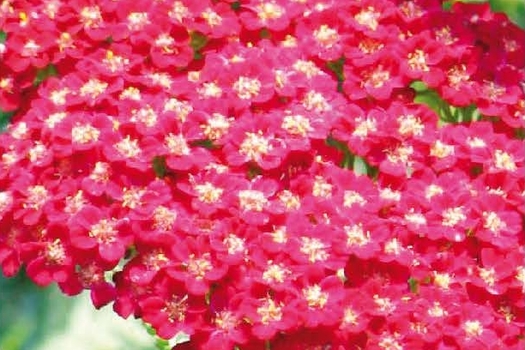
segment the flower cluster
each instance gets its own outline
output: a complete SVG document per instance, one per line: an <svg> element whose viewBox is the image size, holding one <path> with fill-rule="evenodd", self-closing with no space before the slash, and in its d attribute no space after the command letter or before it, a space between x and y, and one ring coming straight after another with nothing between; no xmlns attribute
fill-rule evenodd
<svg viewBox="0 0 525 350"><path fill-rule="evenodd" d="M519 84L525 79L525 32L485 5L456 3L447 11L440 0L253 0L231 1L5 0L0 3L0 109L14 112L10 126L0 137L0 263L4 275L13 276L23 265L31 279L40 286L56 283L67 296L89 289L96 308L112 302L117 314L141 318L167 340L182 331L191 337L180 349L518 349L524 346L525 318L524 219L524 151L525 95Z"/></svg>

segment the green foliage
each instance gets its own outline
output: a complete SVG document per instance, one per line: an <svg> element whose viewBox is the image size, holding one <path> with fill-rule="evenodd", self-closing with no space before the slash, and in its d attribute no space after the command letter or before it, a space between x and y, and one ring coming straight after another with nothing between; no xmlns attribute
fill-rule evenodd
<svg viewBox="0 0 525 350"><path fill-rule="evenodd" d="M46 331L46 327L52 328L59 326L62 322L69 303L59 303L56 305L49 305L49 301L53 295L52 289L43 289L36 286L22 273L11 279L0 278L0 349L5 350L32 350L37 348L38 342Z"/></svg>
<svg viewBox="0 0 525 350"><path fill-rule="evenodd" d="M85 293L73 298L65 297L56 286L41 288L36 286L22 273L10 279L3 278L0 272L0 350L62 350L66 349L85 350L156 350L153 339L144 331L140 323L132 319L124 320L117 316L109 306L99 310L94 309L89 299L89 294Z"/></svg>
<svg viewBox="0 0 525 350"><path fill-rule="evenodd" d="M348 169L352 169L356 175L365 175L370 177L374 179L378 171L377 167L374 167L367 163L365 159L356 155L350 150L346 144L338 140L331 136L326 139L326 144L339 150L343 155L343 159L340 165L343 168Z"/></svg>
<svg viewBox="0 0 525 350"><path fill-rule="evenodd" d="M247 174L246 173L247 178L251 180L258 176L262 174L262 170L257 164L252 162L248 167Z"/></svg>
<svg viewBox="0 0 525 350"><path fill-rule="evenodd" d="M230 4L232 10L236 11L240 10L241 5L240 2L241 1L234 1L236 2L232 2L231 5Z"/></svg>
<svg viewBox="0 0 525 350"><path fill-rule="evenodd" d="M191 146L197 147L201 147L212 150L217 148L217 146L213 144L213 141L208 139L204 139L200 140L192 141Z"/></svg>
<svg viewBox="0 0 525 350"><path fill-rule="evenodd" d="M49 65L43 68L38 70L35 79L33 83L34 87L39 85L46 79L52 76L57 76L58 74L57 70L55 65L51 64L49 64Z"/></svg>
<svg viewBox="0 0 525 350"><path fill-rule="evenodd" d="M1 109L0 111L0 132L4 131L7 126L9 123L11 118L14 113L15 112L3 112Z"/></svg>
<svg viewBox="0 0 525 350"><path fill-rule="evenodd" d="M208 40L207 36L199 32L195 31L194 31L190 33L190 45L194 52L194 59L198 60L203 58L201 51L206 45L208 41Z"/></svg>
<svg viewBox="0 0 525 350"><path fill-rule="evenodd" d="M410 277L408 281L409 289L411 293L418 294L419 292L419 284L418 280L413 278L414 277Z"/></svg>
<svg viewBox="0 0 525 350"><path fill-rule="evenodd" d="M446 113L445 111L442 111L446 104L441 98L437 92L433 90L427 88L427 87L424 83L420 81L415 82L410 85L416 92L416 96L413 102L420 104L425 104L440 116Z"/></svg>
<svg viewBox="0 0 525 350"><path fill-rule="evenodd" d="M266 28L262 28L259 33L260 38L263 39L270 39L271 37L271 32Z"/></svg>
<svg viewBox="0 0 525 350"><path fill-rule="evenodd" d="M516 24L523 29L525 29L525 0L489 0L492 10L496 12L502 12L506 13L511 20Z"/></svg>
<svg viewBox="0 0 525 350"><path fill-rule="evenodd" d="M337 60L331 61L327 63L327 68L334 73L337 78L338 85L337 86L337 91L339 92L343 92L344 73L343 70L345 59L346 58L342 57Z"/></svg>
<svg viewBox="0 0 525 350"><path fill-rule="evenodd" d="M167 171L166 161L165 157L161 156L156 156L155 158L154 156L152 163L152 167L155 173L155 174L158 178L162 178L166 176L168 169Z"/></svg>
<svg viewBox="0 0 525 350"><path fill-rule="evenodd" d="M177 345L188 342L191 338L183 332L177 333L172 339L168 340L163 339L158 336L152 326L144 322L144 328L146 329L148 334L152 336L155 340L155 350L170 350Z"/></svg>
<svg viewBox="0 0 525 350"><path fill-rule="evenodd" d="M502 12L506 14L509 18L512 21L521 28L525 29L525 0L448 0L443 3L443 8L448 10L452 7L453 3L457 2L472 3L484 3L488 2L494 12Z"/></svg>
<svg viewBox="0 0 525 350"><path fill-rule="evenodd" d="M475 105L471 105L464 107L456 107L452 106L442 99L440 95L435 91L428 88L422 81L416 81L411 84L411 88L417 93L414 99L415 103L427 105L430 108L435 111L439 118L439 124L452 123L457 123L477 121L482 117Z"/></svg>

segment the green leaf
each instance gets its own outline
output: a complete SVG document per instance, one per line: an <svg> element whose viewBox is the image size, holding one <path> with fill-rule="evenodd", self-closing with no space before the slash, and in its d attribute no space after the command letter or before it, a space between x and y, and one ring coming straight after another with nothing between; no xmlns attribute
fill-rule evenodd
<svg viewBox="0 0 525 350"><path fill-rule="evenodd" d="M444 10L449 11L451 9L453 2L453 0L448 0L443 2L442 7Z"/></svg>
<svg viewBox="0 0 525 350"><path fill-rule="evenodd" d="M162 178L166 176L167 170L166 161L165 157L157 156L155 158L154 156L152 163L152 167L157 177Z"/></svg>
<svg viewBox="0 0 525 350"><path fill-rule="evenodd" d="M200 50L205 47L208 41L208 38L203 34L199 32L195 31L194 31L190 33L190 46L192 47L194 54L194 60L200 60L204 57Z"/></svg>
<svg viewBox="0 0 525 350"><path fill-rule="evenodd" d="M416 91L416 92L420 92L428 90L428 86L422 81L413 81L415 82L411 83L410 87Z"/></svg>
<svg viewBox="0 0 525 350"><path fill-rule="evenodd" d="M0 31L0 43L4 43L6 41L7 37L7 36L6 32L5 32L1 30Z"/></svg>
<svg viewBox="0 0 525 350"><path fill-rule="evenodd" d="M443 8L446 10L450 10L455 2L472 3L479 4L488 2L490 4L492 11L497 12L504 12L509 18L513 22L521 28L525 29L525 0L448 0L443 3Z"/></svg>
<svg viewBox="0 0 525 350"><path fill-rule="evenodd" d="M262 169L255 163L253 163L249 165L247 172L247 177L250 181L251 180L258 176L262 174Z"/></svg>
<svg viewBox="0 0 525 350"><path fill-rule="evenodd" d="M176 334L173 338L168 341L168 343L170 347L174 347L179 344L185 343L189 341L190 341L190 336L187 334L181 331L180 332Z"/></svg>
<svg viewBox="0 0 525 350"><path fill-rule="evenodd" d="M521 0L489 0L492 10L496 12L502 12L506 13L509 18L517 25L523 29L525 29L525 1Z"/></svg>
<svg viewBox="0 0 525 350"><path fill-rule="evenodd" d="M347 169L351 169L353 165L354 161L354 157L353 155L348 148L348 147L345 143L340 141L336 139L332 136L331 135L324 141L327 145L335 148L343 153L343 159L340 165L343 168Z"/></svg>
<svg viewBox="0 0 525 350"><path fill-rule="evenodd" d="M0 349L7 350L12 350L21 349L24 344L29 337L32 331L32 330L26 326L31 323L31 320L22 318L23 319L18 318L16 321L7 327L5 335L0 340Z"/></svg>
<svg viewBox="0 0 525 350"><path fill-rule="evenodd" d="M439 115L441 115L441 112L443 101L437 92L433 90L428 88L428 87L424 82L420 81L415 81L409 86L416 91L416 95L414 99L414 103L426 105L433 110Z"/></svg>
<svg viewBox="0 0 525 350"><path fill-rule="evenodd" d="M436 91L427 87L426 84L421 81L415 81L409 86L416 91L416 95L414 99L414 103L426 105L434 111L440 118L438 126L440 126L444 123L456 123L476 121L481 118L481 114L475 105L471 105L464 107L456 107L449 104L444 100L441 97Z"/></svg>
<svg viewBox="0 0 525 350"><path fill-rule="evenodd" d="M236 2L232 2L230 6L232 10L237 11L239 10L241 6L240 1L234 1Z"/></svg>
<svg viewBox="0 0 525 350"><path fill-rule="evenodd" d="M354 164L354 155L349 152L345 152L340 166L345 169L352 169Z"/></svg>
<svg viewBox="0 0 525 350"><path fill-rule="evenodd" d="M422 90L416 94L416 96L414 99L414 103L420 104L424 104L433 110L439 115L441 116L442 112L442 104L443 102L438 93L432 90Z"/></svg>
<svg viewBox="0 0 525 350"><path fill-rule="evenodd" d="M202 139L204 140L197 140L192 142L190 146L201 147L208 149L214 149L218 147L214 145L212 140L206 139Z"/></svg>
<svg viewBox="0 0 525 350"><path fill-rule="evenodd" d="M418 294L419 292L419 284L418 280L413 278L414 277L410 277L408 281L409 288L411 293Z"/></svg>
<svg viewBox="0 0 525 350"><path fill-rule="evenodd" d="M262 28L259 33L260 38L262 39L266 39L271 38L271 32L266 28Z"/></svg>
<svg viewBox="0 0 525 350"><path fill-rule="evenodd" d="M353 168L354 172L358 175L368 175L369 166L363 158L358 156L356 156L354 157Z"/></svg>
<svg viewBox="0 0 525 350"><path fill-rule="evenodd" d="M190 339L189 335L181 331L177 333L174 337L168 340L162 338L158 336L154 328L149 324L143 322L143 326L146 330L149 335L153 336L155 342L155 346L156 350L170 350L178 345L189 341Z"/></svg>
<svg viewBox="0 0 525 350"><path fill-rule="evenodd" d="M351 169L358 175L366 175L373 179L377 176L378 172L378 168L374 167L367 163L365 159L356 155L348 148L347 144L334 138L331 134L325 141L327 145L335 148L343 153L343 158L341 162L340 166L345 169Z"/></svg>
<svg viewBox="0 0 525 350"><path fill-rule="evenodd" d="M51 64L49 64L49 65L37 71L36 77L33 83L34 87L39 85L46 79L52 76L57 76L58 74L57 70L55 65Z"/></svg>
<svg viewBox="0 0 525 350"><path fill-rule="evenodd" d="M194 60L201 60L205 57L201 54L203 53L198 52L194 52L194 57L193 55Z"/></svg>
<svg viewBox="0 0 525 350"><path fill-rule="evenodd" d="M344 81L344 77L343 70L345 60L343 56L337 60L331 61L327 63L327 65L328 69L332 71L336 76L338 79L338 81Z"/></svg>
<svg viewBox="0 0 525 350"><path fill-rule="evenodd" d="M342 93L343 91L344 74L343 69L345 60L343 56L337 60L331 61L327 63L327 68L333 72L337 78L338 83L337 86L337 91Z"/></svg>
<svg viewBox="0 0 525 350"><path fill-rule="evenodd" d="M15 112L3 112L1 109L0 111L0 132L4 131L7 126L9 123L11 118L14 113Z"/></svg>
<svg viewBox="0 0 525 350"><path fill-rule="evenodd" d="M201 49L205 47L208 41L208 38L203 34L199 32L195 31L194 31L190 33L190 45L195 52L199 52Z"/></svg>

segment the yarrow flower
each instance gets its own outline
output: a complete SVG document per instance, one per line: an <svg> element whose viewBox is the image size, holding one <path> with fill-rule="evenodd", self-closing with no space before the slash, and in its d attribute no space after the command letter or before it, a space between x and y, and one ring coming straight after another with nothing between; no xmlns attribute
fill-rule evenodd
<svg viewBox="0 0 525 350"><path fill-rule="evenodd" d="M194 1L84 2L47 1L38 3L4 1L0 6L0 119L11 118L0 139L0 267L7 277L25 268L30 279L40 286L56 283L67 296L89 289L95 308L111 303L121 317L135 316L150 324L161 338L169 339L182 332L189 336L188 348L201 349L427 349L516 349L523 347L525 275L523 265L525 197L523 131L525 124L524 57L525 32L486 4L422 0L301 1L297 0Z"/></svg>

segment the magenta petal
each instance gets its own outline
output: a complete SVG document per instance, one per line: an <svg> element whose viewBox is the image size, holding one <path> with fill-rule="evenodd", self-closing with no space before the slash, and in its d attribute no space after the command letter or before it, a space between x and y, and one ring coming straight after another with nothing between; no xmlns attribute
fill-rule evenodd
<svg viewBox="0 0 525 350"><path fill-rule="evenodd" d="M108 262L115 262L119 260L123 257L125 253L125 249L123 245L121 243L117 242L112 242L114 243L100 244L99 247L99 253L102 259L103 259Z"/></svg>
<svg viewBox="0 0 525 350"><path fill-rule="evenodd" d="M149 270L142 266L138 266L136 267L132 267L130 270L130 275L133 281L139 285L146 285L150 283L153 278L156 274L156 271L152 270Z"/></svg>
<svg viewBox="0 0 525 350"><path fill-rule="evenodd" d="M170 169L182 171L190 169L192 165L192 161L191 158L187 157L182 157L169 156L166 160L166 164Z"/></svg>
<svg viewBox="0 0 525 350"><path fill-rule="evenodd" d="M186 286L188 290L189 293L193 295L201 296L206 294L209 288L208 285L205 280L199 280L189 277L186 281Z"/></svg>
<svg viewBox="0 0 525 350"><path fill-rule="evenodd" d="M114 286L108 283L103 283L92 289L90 294L93 305L98 309L106 305L115 299L116 293Z"/></svg>
<svg viewBox="0 0 525 350"><path fill-rule="evenodd" d="M63 283L67 281L69 276L68 270L65 268L59 268L53 272L53 280L57 282L58 283Z"/></svg>
<svg viewBox="0 0 525 350"><path fill-rule="evenodd" d="M215 281L221 279L225 275L228 270L228 265L224 264L223 263L220 267L216 267L214 268L206 274L206 279L210 280L211 281Z"/></svg>
<svg viewBox="0 0 525 350"><path fill-rule="evenodd" d="M71 244L76 247L85 250L93 248L96 246L96 242L93 238L85 236L77 236L71 238Z"/></svg>
<svg viewBox="0 0 525 350"><path fill-rule="evenodd" d="M41 212L39 211L33 210L29 210L23 219L23 223L28 226L31 226L36 224L40 218L41 216Z"/></svg>
<svg viewBox="0 0 525 350"><path fill-rule="evenodd" d="M53 282L52 277L50 271L46 270L43 258L38 258L35 260L31 261L28 265L26 270L28 275L37 285L42 286L46 286Z"/></svg>

